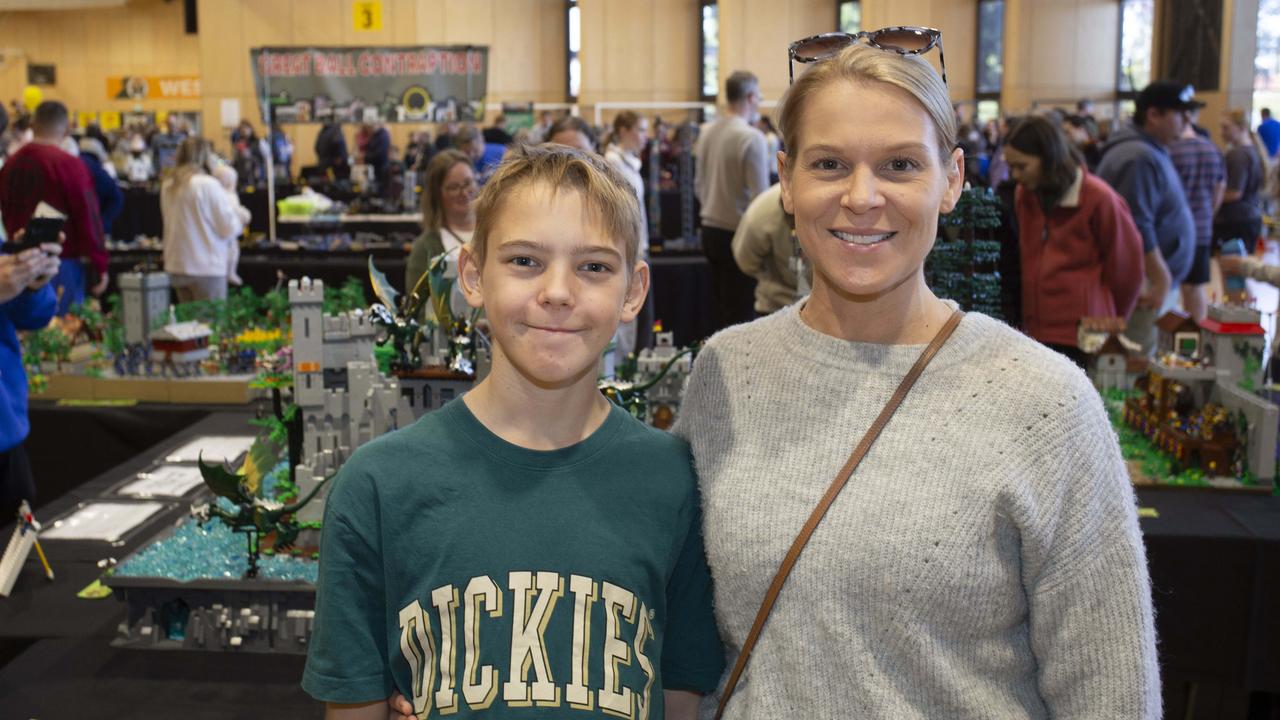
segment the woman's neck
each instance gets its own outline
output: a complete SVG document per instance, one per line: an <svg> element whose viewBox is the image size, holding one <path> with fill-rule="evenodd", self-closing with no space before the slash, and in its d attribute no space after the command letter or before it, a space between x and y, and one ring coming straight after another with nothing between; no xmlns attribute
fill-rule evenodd
<svg viewBox="0 0 1280 720"><path fill-rule="evenodd" d="M919 274L884 292L873 296L853 296L840 292L815 272L813 289L800 314L802 321L817 332L848 341L891 345L928 343L950 316L952 309L932 293L925 283L922 269Z"/></svg>
<svg viewBox="0 0 1280 720"><path fill-rule="evenodd" d="M444 227L454 233L461 232L473 232L475 225L475 214L472 212L460 215L446 213L444 219Z"/></svg>
<svg viewBox="0 0 1280 720"><path fill-rule="evenodd" d="M552 450L568 447L584 440L603 425L610 412L611 404L596 388L594 372L566 387L550 389L537 387L507 362L495 362L489 376L462 397L468 408L485 427L504 440L518 446L533 450Z"/></svg>

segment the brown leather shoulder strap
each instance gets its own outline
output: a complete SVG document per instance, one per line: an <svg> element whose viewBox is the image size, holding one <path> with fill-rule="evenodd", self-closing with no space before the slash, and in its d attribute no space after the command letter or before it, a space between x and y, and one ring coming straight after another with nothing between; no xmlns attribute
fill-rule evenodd
<svg viewBox="0 0 1280 720"><path fill-rule="evenodd" d="M809 539L857 467L923 371L957 327L964 314L957 308L938 332L903 379L887 403L856 447L810 515L785 556L766 594L722 693L715 719L720 720L747 664L754 647L782 588Z"/></svg>

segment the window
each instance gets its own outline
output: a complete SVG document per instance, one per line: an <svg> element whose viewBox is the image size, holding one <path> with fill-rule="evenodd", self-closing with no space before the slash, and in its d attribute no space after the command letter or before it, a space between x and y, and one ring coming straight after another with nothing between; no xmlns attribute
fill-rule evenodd
<svg viewBox="0 0 1280 720"><path fill-rule="evenodd" d="M1123 98L1131 98L1151 81L1152 67L1155 0L1120 0L1120 42L1117 84L1117 95Z"/></svg>
<svg viewBox="0 0 1280 720"><path fill-rule="evenodd" d="M700 8L701 37L700 48L701 88L702 100L714 101L718 94L718 52L719 48L718 29L718 6L715 0L702 0Z"/></svg>
<svg viewBox="0 0 1280 720"><path fill-rule="evenodd" d="M580 91L581 79L581 67L579 57L581 36L580 11L577 0L567 0L566 6L567 84L567 102L577 102Z"/></svg>
<svg viewBox="0 0 1280 720"><path fill-rule="evenodd" d="M839 31L852 34L857 33L861 31L861 8L859 0L842 0L837 3L837 27Z"/></svg>
<svg viewBox="0 0 1280 720"><path fill-rule="evenodd" d="M1253 106L1256 114L1264 106L1272 111L1274 117L1280 114L1280 0L1260 0L1258 13ZM1255 115L1253 125L1261 121L1260 115Z"/></svg>
<svg viewBox="0 0 1280 720"><path fill-rule="evenodd" d="M979 0L977 30L976 98L980 100L998 100L1002 89L1003 65L1003 43L1005 8L1005 0Z"/></svg>

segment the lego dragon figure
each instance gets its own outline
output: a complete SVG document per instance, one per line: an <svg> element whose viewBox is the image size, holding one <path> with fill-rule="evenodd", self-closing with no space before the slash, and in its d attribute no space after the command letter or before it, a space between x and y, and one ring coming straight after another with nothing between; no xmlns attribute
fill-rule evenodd
<svg viewBox="0 0 1280 720"><path fill-rule="evenodd" d="M191 506L191 514L201 526L212 519L220 520L233 531L245 533L247 538L249 566L246 577L257 577L261 535L275 532L274 551L288 550L297 539L302 528L292 515L307 504L327 484L327 480L318 484L302 498L290 504L257 496L252 490L245 476L230 472L223 465L207 465L198 457L198 466L205 483L215 494L232 502L236 508L234 512L228 512L214 503Z"/></svg>
<svg viewBox="0 0 1280 720"><path fill-rule="evenodd" d="M422 366L421 346L432 323L444 331L448 338L448 369L472 376L475 372L476 349L472 342L471 331L475 324L476 312L470 319L456 318L451 310L449 300L455 283L446 276L446 253L433 258L427 270L401 301L399 294L381 271L376 268L370 256L368 263L370 282L379 301L369 309L374 323L386 329L386 337L379 344L390 343L396 352L396 365L402 369L413 369ZM431 309L426 328L418 320L424 304Z"/></svg>

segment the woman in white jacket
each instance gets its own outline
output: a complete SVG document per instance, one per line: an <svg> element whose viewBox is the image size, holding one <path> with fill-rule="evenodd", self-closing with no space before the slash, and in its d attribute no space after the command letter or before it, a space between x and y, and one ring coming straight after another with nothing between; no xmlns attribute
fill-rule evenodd
<svg viewBox="0 0 1280 720"><path fill-rule="evenodd" d="M198 137L189 137L179 146L173 171L162 183L161 204L164 233L163 246L164 268L171 278L171 283L180 302L225 298L227 290L228 259L232 245L244 226L244 219L237 202L226 192L219 181L208 173L212 151L208 141Z"/></svg>

